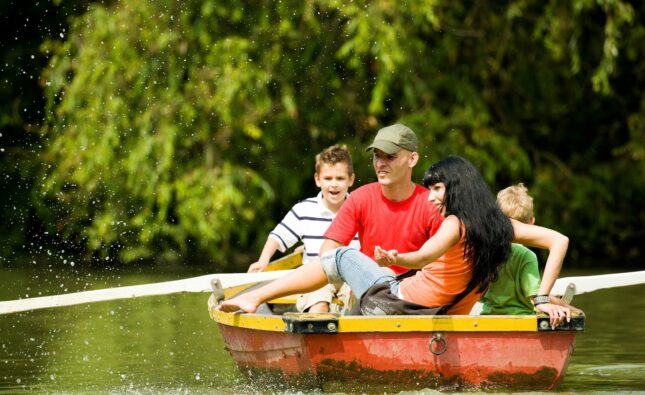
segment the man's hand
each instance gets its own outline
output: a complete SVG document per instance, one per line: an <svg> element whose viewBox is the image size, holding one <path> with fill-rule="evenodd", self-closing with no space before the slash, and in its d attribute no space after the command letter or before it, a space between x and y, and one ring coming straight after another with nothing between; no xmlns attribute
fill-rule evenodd
<svg viewBox="0 0 645 395"><path fill-rule="evenodd" d="M384 267L388 267L396 264L398 252L397 250L391 250L387 251L383 249L379 246L375 246L374 255L374 259L379 266Z"/></svg>

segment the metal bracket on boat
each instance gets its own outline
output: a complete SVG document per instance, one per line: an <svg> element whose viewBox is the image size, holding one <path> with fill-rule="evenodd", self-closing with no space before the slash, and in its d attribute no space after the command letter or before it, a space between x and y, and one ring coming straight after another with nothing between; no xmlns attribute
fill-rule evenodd
<svg viewBox="0 0 645 395"><path fill-rule="evenodd" d="M211 287L213 291L213 296L215 304L215 305L219 305L225 298L224 292L223 288L219 279L215 278L214 278L212 279L211 280Z"/></svg>
<svg viewBox="0 0 645 395"><path fill-rule="evenodd" d="M562 299L565 303L570 304L576 292L576 285L573 283L569 283L566 288L564 293L561 299Z"/></svg>
<svg viewBox="0 0 645 395"><path fill-rule="evenodd" d="M552 330L549 317L546 313L542 313L537 316L537 327L538 331L584 331L585 325L585 315L582 313L572 313L570 321L568 323L566 320Z"/></svg>
<svg viewBox="0 0 645 395"><path fill-rule="evenodd" d="M290 333L312 334L317 333L338 333L338 315L333 313L323 314L293 313L285 313L283 316L283 320L285 324L285 332Z"/></svg>
<svg viewBox="0 0 645 395"><path fill-rule="evenodd" d="M429 351L435 355L440 355L447 351L448 347L444 337L443 337L442 333L435 333L430 341L429 346Z"/></svg>

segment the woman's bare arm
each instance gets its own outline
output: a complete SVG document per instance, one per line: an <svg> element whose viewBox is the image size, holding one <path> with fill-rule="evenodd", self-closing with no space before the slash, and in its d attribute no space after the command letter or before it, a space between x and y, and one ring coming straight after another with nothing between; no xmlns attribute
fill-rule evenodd
<svg viewBox="0 0 645 395"><path fill-rule="evenodd" d="M568 238L556 231L546 228L534 225L525 224L519 221L511 220L515 234L515 241L530 246L549 250L549 254L546 262L544 272L537 295L549 295L552 288L560 272L562 265L568 246ZM565 320L570 321L571 308L550 302L536 305L536 309L548 314L550 318L550 323L553 329Z"/></svg>
<svg viewBox="0 0 645 395"><path fill-rule="evenodd" d="M548 257L546 262L543 276L538 293L540 295L548 295L552 288L560 272L566 253L568 247L569 239L560 233L551 229L535 225L530 225L511 219L515 235L514 242L520 243L532 247L547 249L549 252Z"/></svg>
<svg viewBox="0 0 645 395"><path fill-rule="evenodd" d="M435 235L428 239L420 249L414 252L397 254L396 259L396 265L413 269L419 269L441 257L448 249L460 240L460 232L461 224L457 216L451 215L444 220Z"/></svg>

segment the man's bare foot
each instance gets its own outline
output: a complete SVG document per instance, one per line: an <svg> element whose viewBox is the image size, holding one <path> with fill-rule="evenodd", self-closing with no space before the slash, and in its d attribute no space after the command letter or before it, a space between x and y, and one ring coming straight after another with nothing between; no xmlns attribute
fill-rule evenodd
<svg viewBox="0 0 645 395"><path fill-rule="evenodd" d="M255 313L260 304L256 300L250 293L246 293L238 296L232 299L224 301L216 308L219 310L225 312L233 312L241 310L241 311L249 313Z"/></svg>

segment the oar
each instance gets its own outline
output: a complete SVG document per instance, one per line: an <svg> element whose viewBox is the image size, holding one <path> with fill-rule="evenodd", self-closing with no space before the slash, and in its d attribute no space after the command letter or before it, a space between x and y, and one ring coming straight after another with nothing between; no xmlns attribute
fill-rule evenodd
<svg viewBox="0 0 645 395"><path fill-rule="evenodd" d="M558 296L562 296L563 301L570 303L575 295L582 294L602 289L627 286L641 284L645 283L645 271L637 271L633 272L629 272L609 274L585 276L567 277L557 279L550 294ZM477 315L481 313L483 304L478 301L471 310L470 315Z"/></svg>
<svg viewBox="0 0 645 395"><path fill-rule="evenodd" d="M22 299L0 302L0 315L46 308L68 306L103 301L187 292L212 292L211 281L215 279L219 280L223 287L228 288L272 280L291 272L291 270L271 270L257 273L236 273L204 275L192 278L148 284L94 290L65 294ZM269 269L288 267L293 267L293 263L300 262L302 251L297 251L272 263Z"/></svg>
<svg viewBox="0 0 645 395"><path fill-rule="evenodd" d="M596 275L587 276L567 277L558 279L554 285L551 293L555 295L578 295L602 289L627 286L641 284L645 283L645 271L636 271L630 272Z"/></svg>

